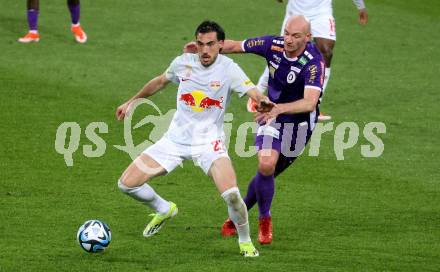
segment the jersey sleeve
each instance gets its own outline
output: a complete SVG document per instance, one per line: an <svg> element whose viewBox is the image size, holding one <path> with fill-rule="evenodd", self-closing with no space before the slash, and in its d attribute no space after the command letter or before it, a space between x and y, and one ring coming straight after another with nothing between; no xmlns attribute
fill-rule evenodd
<svg viewBox="0 0 440 272"><path fill-rule="evenodd" d="M176 71L177 73L177 68L180 62L181 56L179 56L174 59L166 70L165 72L165 76L166 78L174 83L178 84L179 83L179 79L177 76Z"/></svg>
<svg viewBox="0 0 440 272"><path fill-rule="evenodd" d="M357 10L365 9L366 7L364 1L365 0L353 0L354 5L359 9Z"/></svg>
<svg viewBox="0 0 440 272"><path fill-rule="evenodd" d="M244 72L236 63L233 63L229 65L228 70L228 74L231 79L231 89L239 94L240 97L246 94L250 89L255 88L255 86L252 82Z"/></svg>
<svg viewBox="0 0 440 272"><path fill-rule="evenodd" d="M307 64L304 71L304 80L305 84L304 89L308 88L315 89L321 91L323 86L325 69L324 66L324 62L321 60L313 60Z"/></svg>
<svg viewBox="0 0 440 272"><path fill-rule="evenodd" d="M247 39L242 42L242 50L246 53L252 53L265 57L266 53L270 49L272 40L275 37L271 36L261 36L263 37L258 37Z"/></svg>

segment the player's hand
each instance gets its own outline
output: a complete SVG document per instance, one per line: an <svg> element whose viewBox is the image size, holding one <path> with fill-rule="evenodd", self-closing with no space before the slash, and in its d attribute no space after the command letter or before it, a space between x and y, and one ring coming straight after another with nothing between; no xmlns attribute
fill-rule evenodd
<svg viewBox="0 0 440 272"><path fill-rule="evenodd" d="M256 108L255 108L257 112L270 112L273 108L276 105L272 102L271 102L267 96L264 96L259 102L256 106Z"/></svg>
<svg viewBox="0 0 440 272"><path fill-rule="evenodd" d="M123 120L125 117L128 111L130 103L128 102L126 102L118 107L116 111L116 118L119 120Z"/></svg>
<svg viewBox="0 0 440 272"><path fill-rule="evenodd" d="M282 113L281 107L273 103L273 105L272 109L268 112L257 112L255 115L255 121L260 124L264 124L271 120L275 119L278 115Z"/></svg>
<svg viewBox="0 0 440 272"><path fill-rule="evenodd" d="M184 45L183 50L184 53L197 53L197 46L195 42L193 41L191 42L190 42Z"/></svg>
<svg viewBox="0 0 440 272"><path fill-rule="evenodd" d="M254 120L260 125L264 125L268 123L270 123L276 118L270 117L268 113L257 112L256 111Z"/></svg>
<svg viewBox="0 0 440 272"><path fill-rule="evenodd" d="M266 113L256 112L254 116L254 118L255 122L261 125L264 125L265 124L265 120L263 123L263 119L264 120L266 115L268 114Z"/></svg>
<svg viewBox="0 0 440 272"><path fill-rule="evenodd" d="M363 9L359 10L359 24L362 25L366 25L368 22L368 14L366 9Z"/></svg>

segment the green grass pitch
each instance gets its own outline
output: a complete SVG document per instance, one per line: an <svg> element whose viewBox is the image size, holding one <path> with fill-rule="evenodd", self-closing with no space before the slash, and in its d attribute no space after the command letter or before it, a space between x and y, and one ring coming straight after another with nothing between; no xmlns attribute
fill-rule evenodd
<svg viewBox="0 0 440 272"><path fill-rule="evenodd" d="M241 1L181 0L82 1L81 21L90 39L86 45L75 44L69 30L69 15L64 1L42 1L39 21L41 37L40 44L19 44L15 40L27 30L24 0L2 0L0 12L0 224L0 271L440 271L440 265L440 109L439 105L440 67L439 47L440 7L437 0L416 1L366 0L371 22L365 27L357 25L357 12L351 1L334 0L337 39L330 83L321 110L332 115L335 126L345 121L355 121L361 129L360 142L344 153L345 160L337 161L333 148L334 133L324 133L319 157L309 157L306 153L276 181L276 193L273 205L274 241L270 246L258 246L261 258L245 259L239 255L236 240L220 238L220 227L227 214L226 207L211 181L189 162L167 176L156 179L152 184L159 193L178 204L181 213L154 237L144 240L142 232L150 211L118 191L116 184L121 173L130 162L130 157L112 146L124 144L123 123L115 121L114 112L117 106L137 91L147 80L164 71L172 59L180 53L183 44L191 40L196 26L205 18L216 20L225 28L227 37L235 39L278 33L284 14L284 5L268 0ZM75 239L78 227L87 219L101 219L108 223L113 234L112 244L103 254L90 255L81 250ZM77 122L82 128L80 147L73 156L74 167L67 167L62 156L54 150L56 129L62 122ZM386 123L386 134L378 134L386 146L381 157L363 158L360 145L368 142L361 136L364 125L374 121ZM108 133L101 135L107 147L104 157L89 158L82 154L83 145L91 144L83 133L90 122L108 123ZM256 169L256 158L240 158L230 149L242 195ZM232 56L255 82L263 69L264 61L256 55ZM253 118L244 110L245 100L234 96L228 111L234 114L233 131L242 123ZM171 86L151 99L165 112L175 107L175 86ZM250 213L251 234L256 242L257 212L255 207ZM137 144L148 135L151 125L134 132Z"/></svg>

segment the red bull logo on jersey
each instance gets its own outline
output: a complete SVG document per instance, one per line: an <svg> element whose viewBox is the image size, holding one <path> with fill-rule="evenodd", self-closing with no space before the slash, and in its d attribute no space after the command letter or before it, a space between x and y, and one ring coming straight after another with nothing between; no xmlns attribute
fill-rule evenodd
<svg viewBox="0 0 440 272"><path fill-rule="evenodd" d="M213 99L212 99L209 97L205 97L200 103L200 107L203 108L208 108L208 109L212 107L217 107L215 108L223 109L223 106L222 108L221 104L223 101L223 96L222 98L221 96L219 100Z"/></svg>
<svg viewBox="0 0 440 272"><path fill-rule="evenodd" d="M223 97L218 98L220 99L215 99L208 96L203 92L198 90L196 90L189 93L185 93L180 95L179 100L185 103L185 105L189 106L193 111L197 112L201 112L207 109L215 108L219 109L223 109L222 102L223 104Z"/></svg>
<svg viewBox="0 0 440 272"><path fill-rule="evenodd" d="M195 99L193 95L191 93L187 93L185 94L181 94L180 99L178 100L185 102L186 105L191 106L191 107L196 105L195 103Z"/></svg>

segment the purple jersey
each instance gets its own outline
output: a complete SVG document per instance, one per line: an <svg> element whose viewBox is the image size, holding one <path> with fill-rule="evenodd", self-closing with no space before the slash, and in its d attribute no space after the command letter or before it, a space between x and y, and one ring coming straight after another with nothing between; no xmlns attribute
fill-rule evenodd
<svg viewBox="0 0 440 272"><path fill-rule="evenodd" d="M312 88L321 91L324 79L324 64L322 56L317 48L311 42L307 43L306 48L302 54L295 58L288 58L284 52L284 41L283 37L273 36L265 36L247 39L243 41L242 48L244 52L257 54L265 58L269 69L268 94L269 99L276 103L286 103L298 100L304 98L304 88ZM317 104L315 111L309 113L287 114L279 115L276 122L291 122L298 123L306 121L308 124L316 123L319 113L319 109Z"/></svg>

